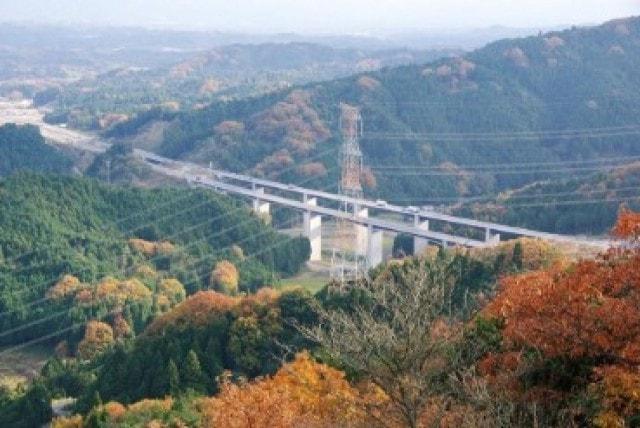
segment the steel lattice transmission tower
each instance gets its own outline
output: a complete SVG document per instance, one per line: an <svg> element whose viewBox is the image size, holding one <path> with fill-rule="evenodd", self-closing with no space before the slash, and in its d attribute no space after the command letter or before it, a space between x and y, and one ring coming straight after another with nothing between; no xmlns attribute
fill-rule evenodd
<svg viewBox="0 0 640 428"><path fill-rule="evenodd" d="M340 194L356 199L362 199L364 195L361 180L363 168L363 157L359 142L363 128L362 117L358 108L342 103L340 107L340 113L339 128L342 140L342 146L340 152L341 173L339 187ZM361 273L363 264L356 251L352 248L354 241L357 241L357 231L352 224L344 220L339 220L336 229L336 237L340 247L333 250L332 259L332 278L343 284L349 281L357 280ZM340 208L346 213L356 215L358 209L357 205L344 202Z"/></svg>
<svg viewBox="0 0 640 428"><path fill-rule="evenodd" d="M359 143L359 139L362 133L363 126L362 117L358 108L345 104L341 104L340 129L343 142L340 154L341 172L340 193L347 196L359 199L363 198L363 189L361 183L361 179L363 167L363 158Z"/></svg>

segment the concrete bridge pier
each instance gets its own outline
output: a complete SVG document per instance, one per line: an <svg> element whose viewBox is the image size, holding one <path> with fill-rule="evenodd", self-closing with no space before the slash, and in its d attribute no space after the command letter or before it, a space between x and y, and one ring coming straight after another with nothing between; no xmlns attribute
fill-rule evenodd
<svg viewBox="0 0 640 428"><path fill-rule="evenodd" d="M423 253L429 244L429 240L422 238L414 237L414 255L419 255ZM423 220L418 216L414 216L414 225L415 227L423 230L428 231L430 226L428 220Z"/></svg>
<svg viewBox="0 0 640 428"><path fill-rule="evenodd" d="M495 245L500 243L501 242L501 238L500 234L493 234L490 228L486 228L485 231L485 242L489 245Z"/></svg>
<svg viewBox="0 0 640 428"><path fill-rule="evenodd" d="M367 260L367 268L374 268L383 263L383 240L384 232L381 230L376 230L371 224L367 228L368 241L367 244L367 252L366 256Z"/></svg>
<svg viewBox="0 0 640 428"><path fill-rule="evenodd" d="M358 256L365 257L368 255L369 236L369 228L365 225L354 224L355 230L355 243L356 251L355 251ZM369 218L369 213L368 208L361 208L355 205L354 212L356 217Z"/></svg>
<svg viewBox="0 0 640 428"><path fill-rule="evenodd" d="M258 196L252 200L252 207L253 211L257 214L267 215L270 214L270 203L260 200ZM252 186L255 192L259 194L264 194L265 192L264 188L260 188L258 187Z"/></svg>
<svg viewBox="0 0 640 428"><path fill-rule="evenodd" d="M304 232L304 236L309 239L311 246L311 252L310 261L317 262L322 261L322 216L315 214L308 210L303 213ZM307 198L305 194L304 203L310 206L318 206L317 198Z"/></svg>

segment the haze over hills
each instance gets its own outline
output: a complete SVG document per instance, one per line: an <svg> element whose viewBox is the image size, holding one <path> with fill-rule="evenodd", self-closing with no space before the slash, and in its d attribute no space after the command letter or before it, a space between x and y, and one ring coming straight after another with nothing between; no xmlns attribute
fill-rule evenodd
<svg viewBox="0 0 640 428"><path fill-rule="evenodd" d="M634 2L610 0L605 11L597 0L538 2L534 1L409 0L294 2L287 0L216 1L98 0L24 0L0 7L9 20L21 14L44 22L85 18L86 22L189 23L191 30L73 27L10 24L0 27L0 287L0 428L107 428L283 428L634 427L640 420L640 97L640 17L545 32L496 26L473 31L470 22L521 24L604 19ZM210 26L289 30L302 27L302 34L194 31L201 21ZM313 34L314 29L346 28L350 35ZM423 30L430 25L444 28L454 22L463 30Z"/></svg>
<svg viewBox="0 0 640 428"><path fill-rule="evenodd" d="M423 63L462 52L462 48L455 47L439 48L428 44L419 49L408 49L400 43L362 36L307 36L292 34L260 35L196 31L149 30L137 28L104 28L43 26L8 24L0 29L0 96L34 98L38 106L48 105L50 123L64 123L83 129L99 129L138 111L156 107L188 109L215 101L253 96L309 82L334 79L363 71L414 63Z"/></svg>
<svg viewBox="0 0 640 428"><path fill-rule="evenodd" d="M304 159L337 147L337 109L341 101L361 107L366 130L362 142L366 164L372 169L377 185L369 191L369 196L428 203L430 198L482 195L517 187L548 178L548 172L531 170L521 174L497 174L490 169L478 170L472 166L534 162L592 161L607 156L638 156L636 118L640 109L640 101L631 94L640 89L637 70L640 63L640 19L628 18L589 28L579 28L532 37L499 41L461 57L439 60L430 64L390 68L324 83L311 85L245 101L216 103L205 109L166 116L149 114L115 128L107 134L117 139L147 131L153 122L164 127L163 137L151 145L164 154L205 162L213 161L217 166L288 181L304 176L315 177L317 185L337 182L336 157L329 154L319 161L306 164ZM568 172L553 171L555 179L587 174L594 171L574 169ZM279 170L290 164L302 164L297 172L280 175Z"/></svg>
<svg viewBox="0 0 640 428"><path fill-rule="evenodd" d="M120 120L124 118L113 115L126 115L150 108L188 109L201 107L215 101L243 98L272 92L297 85L351 75L358 72L385 67L427 62L439 58L459 54L460 50L444 49L419 51L406 49L372 50L334 48L317 44L301 43L265 43L261 44L233 44L191 53L181 60L167 65L141 68L126 64L95 75L90 75L64 85L52 85L47 89L36 92L35 99L38 104L53 110L46 119L53 123L66 123L72 126L87 129L105 128L113 124L109 117Z"/></svg>
<svg viewBox="0 0 640 428"><path fill-rule="evenodd" d="M378 32L374 35L323 34L309 35L290 33L258 34L209 31L147 29L131 27L98 27L90 25L44 25L4 22L0 27L0 52L2 60L1 79L24 77L74 77L64 73L60 67L68 68L67 74L73 70L93 69L98 74L113 68L125 66L148 68L167 66L187 59L197 53L232 45L291 44L312 44L331 48L366 51L401 50L411 49L419 51L443 49L458 51L471 49L501 38L514 37L538 33L539 28L526 29L499 27L449 31L441 30L420 30L404 33Z"/></svg>

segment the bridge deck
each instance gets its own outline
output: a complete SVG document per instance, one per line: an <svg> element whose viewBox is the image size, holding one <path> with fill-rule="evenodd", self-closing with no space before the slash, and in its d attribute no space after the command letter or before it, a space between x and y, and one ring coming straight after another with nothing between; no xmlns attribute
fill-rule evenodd
<svg viewBox="0 0 640 428"><path fill-rule="evenodd" d="M316 198L324 200L351 204L363 208L373 209L382 212L414 216L424 220L433 220L483 230L487 232L542 239L568 243L597 246L605 248L610 245L610 241L588 239L536 231L527 229L443 214L430 210L420 209L416 211L410 211L405 207L387 204L382 205L373 201L356 199L346 196L248 176L219 170L210 170L191 163L176 161L143 150L136 150L136 154L156 168L166 174L196 182L200 185L296 209L336 218L343 218L353 223L375 227L373 228L407 234L420 238L470 247L488 246L491 243L448 234L421 229L405 223L372 217L363 217L351 215L339 210L320 206L310 206L302 202L305 198ZM282 191L292 195L297 195L301 201L254 190L257 187ZM238 184L230 184L230 180Z"/></svg>

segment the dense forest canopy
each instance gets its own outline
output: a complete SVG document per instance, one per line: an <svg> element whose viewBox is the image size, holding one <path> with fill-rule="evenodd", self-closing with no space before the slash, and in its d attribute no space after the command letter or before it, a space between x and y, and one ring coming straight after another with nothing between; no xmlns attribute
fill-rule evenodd
<svg viewBox="0 0 640 428"><path fill-rule="evenodd" d="M640 214L623 211L613 234L627 243L592 259L575 261L559 250L537 240L521 240L489 249L438 251L381 266L369 278L344 289L328 286L314 298L300 289L280 293L266 288L254 295L233 297L210 291L198 293L155 319L137 338L110 337L105 346L94 333L100 328L108 332L109 325L88 324L84 341L100 346L90 359L51 359L34 385L22 393L0 395L1 421L13 423L29 408L29 420L46 421L48 399L71 394L79 398L74 407L75 416L55 420L54 427L107 427L122 424L182 424L207 427L230 426L476 427L481 426L634 426L640 411L636 397L640 380L637 375L639 323L637 311L639 281L637 273Z"/></svg>
<svg viewBox="0 0 640 428"><path fill-rule="evenodd" d="M4 125L0 134L0 357L19 359L23 348L42 343L52 355L33 379L23 384L0 382L0 426L31 428L50 423L52 428L175 427L344 427L362 428L588 426L605 428L640 427L640 214L628 208L640 208L640 151L637 147L640 79L640 17L496 43L462 56L444 56L423 66L395 51L352 56L353 52L307 44L246 46L235 45L190 55L169 54L182 60L170 66L159 58L154 69L119 68L99 75L85 74L74 85L37 92L34 102L57 109L45 119L98 130L116 145L84 162L87 179L68 175L72 162L45 142L35 126ZM394 259L353 280L331 280L316 294L295 286L283 287L281 279L299 274L311 255L310 240L293 233L281 234L239 199L183 185L150 188L131 185L154 183L153 171L132 155L136 146L169 156L292 183L326 188L339 181L340 107L358 106L364 117L362 144L366 165L361 177L367 196L407 205L433 204L458 215L564 233L609 234L610 247L600 253L558 242L521 238L479 248L425 247L416 255L412 236L398 235L393 247ZM289 84L348 74L354 68L366 73L289 88ZM328 268L310 264L300 280L319 269L329 277ZM202 42L192 34L181 41L189 46ZM434 232L455 227L431 221ZM53 417L64 406L69 415ZM259 91L263 76L270 87ZM275 209L276 222L287 216ZM217 71L227 82L210 78Z"/></svg>
<svg viewBox="0 0 640 428"><path fill-rule="evenodd" d="M592 176L561 180L546 180L495 196L473 199L452 207L452 211L459 215L476 218L480 218L506 224L515 224L538 230L551 230L567 234L602 234L607 232L615 221L622 207L640 208L638 193L640 189L640 165L635 161L624 166L617 167L608 172L597 173Z"/></svg>
<svg viewBox="0 0 640 428"><path fill-rule="evenodd" d="M337 364L301 332L300 328L314 328L318 323L318 316L324 309L349 311L359 305L363 296L357 288L340 292L331 284L314 297L304 289L294 288L279 292L265 287L254 294L234 296L213 291L201 291L187 298L182 294L160 312L151 311L151 316L141 320L140 308L144 303L131 304L115 316L101 316L101 321L91 320L79 335L82 340L77 343L71 338L64 339L56 348L57 356L44 367L42 375L26 394L6 399L5 412L0 421L14 421L20 418L16 413L27 406L43 409L32 402L33 395L44 394L49 397L73 396L79 398L74 409L83 413L101 411L100 403L114 403L135 408L138 400L163 399L170 395L177 400L184 400L180 419L198 421L201 417L193 398L219 393L233 386L233 380L276 374L284 360L303 349L311 350L315 356L333 364ZM561 259L562 254L544 243L524 240L517 243L504 244L498 248L467 253L445 253L381 267L371 274L377 283L410 276L437 266L449 271L455 286L452 303L457 309L467 308L470 295L492 292L497 277L509 273L548 266ZM76 294L75 303L80 306L83 289L77 280L66 277L55 286L55 293L60 296ZM147 269L134 277L146 284L152 284L154 273ZM3 405L0 393L0 410Z"/></svg>
<svg viewBox="0 0 640 428"><path fill-rule="evenodd" d="M57 149L46 144L37 127L33 126L20 126L13 124L0 125L0 177L10 175L15 172L23 170L37 172L62 173L70 173L72 165L71 161Z"/></svg>
<svg viewBox="0 0 640 428"><path fill-rule="evenodd" d="M0 182L0 306L2 330L10 333L0 335L0 343L14 344L63 329L61 337L79 335L78 328L68 328L96 313L108 316L131 296L133 305L140 314L139 329L159 309L157 295L165 294L163 279L177 279L188 294L215 286L214 276L216 263L226 260L239 268L239 276L234 282L241 291L248 291L277 282L279 277L295 274L306 261L310 252L308 239L284 237L251 214L244 204L206 191L174 188L148 190L130 187L111 187L86 179L20 174ZM112 294L116 290L124 296L111 304L100 296ZM71 275L73 279L65 280L65 275Z"/></svg>

